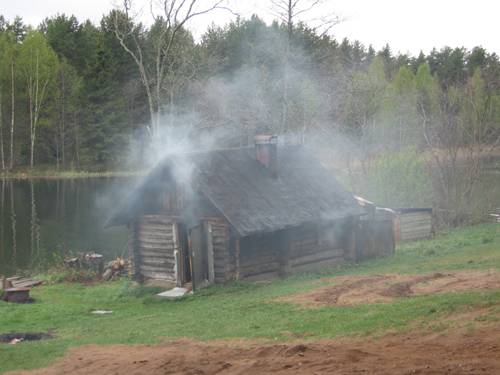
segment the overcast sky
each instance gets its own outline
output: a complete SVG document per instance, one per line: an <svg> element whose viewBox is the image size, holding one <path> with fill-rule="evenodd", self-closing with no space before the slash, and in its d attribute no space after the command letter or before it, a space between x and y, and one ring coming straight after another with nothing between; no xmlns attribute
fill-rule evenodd
<svg viewBox="0 0 500 375"><path fill-rule="evenodd" d="M346 37L352 40L358 39L366 46L372 44L377 50L388 42L395 51L417 54L421 50L427 52L434 47L440 48L446 45L454 47L463 46L470 48L479 45L490 51L500 54L500 23L498 19L500 12L500 0L420 0L416 1L392 0L324 0L320 13L324 14L334 11L345 20L330 31L338 40ZM114 2L110 0L0 0L0 11L7 19L11 19L16 15L21 15L27 24L38 25L46 16L52 16L58 13L73 14L80 20L90 19L97 24L102 15L112 9ZM257 13L269 23L273 18L270 12L270 0L227 0L231 8L245 17L249 17L252 13ZM226 24L232 16L226 12L218 12L194 21L189 26L198 36L210 23ZM150 0L134 0L139 4L146 4ZM146 22L147 11L143 16ZM202 3L209 0L200 0Z"/></svg>

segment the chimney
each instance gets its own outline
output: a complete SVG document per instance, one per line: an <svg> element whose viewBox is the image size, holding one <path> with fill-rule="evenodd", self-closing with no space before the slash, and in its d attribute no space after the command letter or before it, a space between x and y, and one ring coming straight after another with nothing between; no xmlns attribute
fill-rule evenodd
<svg viewBox="0 0 500 375"><path fill-rule="evenodd" d="M256 159L267 168L268 168L271 173L272 177L277 177L278 173L278 139L276 135L256 135L254 139L255 143Z"/></svg>

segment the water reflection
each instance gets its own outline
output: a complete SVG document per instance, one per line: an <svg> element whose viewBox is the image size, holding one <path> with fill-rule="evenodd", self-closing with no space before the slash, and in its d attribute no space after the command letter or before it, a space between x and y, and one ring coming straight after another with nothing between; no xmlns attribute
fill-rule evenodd
<svg viewBox="0 0 500 375"><path fill-rule="evenodd" d="M123 179L100 178L96 179L61 180L0 180L0 275L5 274L10 275L21 269L27 269L52 263L71 251L97 251L110 258L121 254L126 247L127 237L125 228L102 229L104 222L109 215L109 209L117 204L116 194L108 194L117 185L125 186Z"/></svg>
<svg viewBox="0 0 500 375"><path fill-rule="evenodd" d="M11 214L10 217L12 229L12 236L11 234L12 242L11 248L12 254L12 265L11 269L16 271L17 265L17 243L16 218L14 200L14 190L13 181L10 181L10 205L11 209L10 210Z"/></svg>

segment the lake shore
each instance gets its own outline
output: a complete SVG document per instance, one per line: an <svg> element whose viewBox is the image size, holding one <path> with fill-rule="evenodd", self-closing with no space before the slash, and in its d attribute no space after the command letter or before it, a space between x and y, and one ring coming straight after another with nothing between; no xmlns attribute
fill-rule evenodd
<svg viewBox="0 0 500 375"><path fill-rule="evenodd" d="M145 175L146 172L142 171L115 171L111 170L107 171L71 170L54 170L46 169L48 170L32 169L20 169L18 170L0 172L0 179L14 179L18 180L29 179L75 179L84 178L117 177L132 177Z"/></svg>

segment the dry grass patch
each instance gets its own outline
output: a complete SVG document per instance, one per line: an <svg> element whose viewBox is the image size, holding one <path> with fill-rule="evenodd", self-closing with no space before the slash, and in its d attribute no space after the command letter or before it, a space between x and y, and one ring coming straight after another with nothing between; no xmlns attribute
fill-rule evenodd
<svg viewBox="0 0 500 375"><path fill-rule="evenodd" d="M496 289L500 289L500 272L494 270L476 271L439 272L421 275L406 275L392 274L361 276L344 276L320 280L328 284L304 293L282 297L281 301L294 303L309 307L319 307L332 305L345 306L364 304L390 302L396 299L417 296L425 296L445 293L475 291L484 291Z"/></svg>

